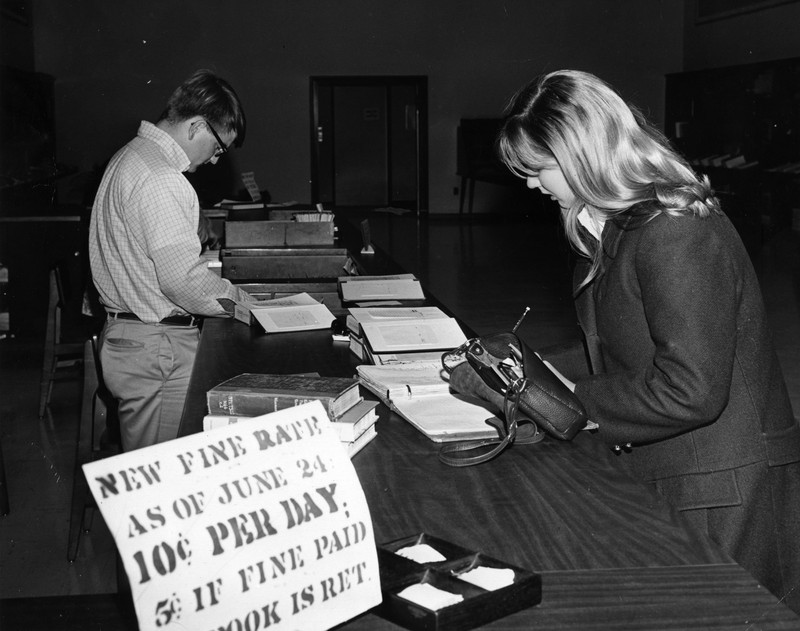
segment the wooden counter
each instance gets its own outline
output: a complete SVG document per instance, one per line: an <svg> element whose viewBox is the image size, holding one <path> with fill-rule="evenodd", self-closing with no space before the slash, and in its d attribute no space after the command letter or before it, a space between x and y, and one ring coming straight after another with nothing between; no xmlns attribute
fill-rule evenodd
<svg viewBox="0 0 800 631"><path fill-rule="evenodd" d="M681 515L647 487L626 474L611 451L590 433L582 433L570 443L547 438L542 444L514 446L489 463L467 468L452 468L438 462L438 446L382 405L377 438L353 459L369 505L377 544L424 532L541 574L543 585L542 604L489 624L490 629L741 629L756 623L759 629L800 629L800 620L704 536L691 528ZM326 331L269 335L235 321L206 320L179 434L200 432L205 411L205 392L214 385L241 372L318 372L324 375L354 375L357 361L344 344L334 342ZM396 629L395 625L367 613L344 626L349 629ZM378 252L376 273L386 273L389 268ZM369 273L370 261L359 260Z"/></svg>
<svg viewBox="0 0 800 631"><path fill-rule="evenodd" d="M617 630L799 629L799 619L654 493L625 473L613 453L591 434L582 433L570 443L549 439L539 444L514 446L489 463L467 468L451 468L438 462L437 445L381 405L377 438L352 460L369 504L377 544L424 532L542 575L542 604L492 622L484 628L511 630ZM334 343L328 331L270 335L236 321L206 319L179 434L200 432L206 411L205 392L214 385L241 372L318 372L323 375L354 375L357 361L344 343ZM24 629L76 628L130 629L131 620L121 613L116 595L8 600L0 603L0 624L24 621ZM400 628L368 612L342 626L349 631ZM360 261L368 272L396 273L378 252L374 259Z"/></svg>
<svg viewBox="0 0 800 631"><path fill-rule="evenodd" d="M487 625L492 629L740 629L756 621L760 629L799 629L798 619L704 536L689 527L678 512L622 470L612 452L588 432L567 443L551 439L539 444L515 446L491 462L469 468L452 468L438 462L437 445L382 405L377 438L352 460L368 501L378 544L423 532L542 574L543 594L542 604ZM334 343L327 331L268 335L236 321L206 320L181 428L182 436L202 429L206 389L240 372L304 372L314 370L327 375L353 375L357 361L344 344ZM397 627L369 613L345 625L349 629L393 629Z"/></svg>

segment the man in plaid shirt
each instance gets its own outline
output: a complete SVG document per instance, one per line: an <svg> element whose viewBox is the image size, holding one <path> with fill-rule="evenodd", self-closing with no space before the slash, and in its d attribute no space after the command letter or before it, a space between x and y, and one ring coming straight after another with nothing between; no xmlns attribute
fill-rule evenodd
<svg viewBox="0 0 800 631"><path fill-rule="evenodd" d="M250 300L247 294L212 272L200 257L201 245L198 235L199 205L197 194L183 174L207 163L215 164L231 145L242 146L246 125L243 109L231 86L208 70L198 71L172 93L165 110L156 124L142 121L137 136L114 155L107 167L94 202L90 228L90 257L93 279L108 315L100 341L100 359L106 386L118 401L123 450L127 451L176 438L199 338L198 324L203 317L227 317L231 314L222 305L231 300Z"/></svg>

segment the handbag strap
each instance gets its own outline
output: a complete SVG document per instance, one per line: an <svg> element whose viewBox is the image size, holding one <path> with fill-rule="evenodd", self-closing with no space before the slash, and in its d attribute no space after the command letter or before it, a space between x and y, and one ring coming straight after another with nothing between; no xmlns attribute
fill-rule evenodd
<svg viewBox="0 0 800 631"><path fill-rule="evenodd" d="M520 379L512 384L506 391L504 399L504 406L505 422L499 422L495 417L486 421L496 428L499 434L498 438L454 442L443 445L440 449L438 456L440 461L448 466L459 467L471 466L483 463L493 459L506 449L515 443L522 444L530 444L539 442L544 439L544 434L540 432L536 423L525 418L527 432L520 432L518 411L519 395L524 389L526 380Z"/></svg>

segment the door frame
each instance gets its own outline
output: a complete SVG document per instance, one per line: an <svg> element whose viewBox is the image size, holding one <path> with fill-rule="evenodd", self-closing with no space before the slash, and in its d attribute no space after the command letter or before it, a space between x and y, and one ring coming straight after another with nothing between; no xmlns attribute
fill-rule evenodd
<svg viewBox="0 0 800 631"><path fill-rule="evenodd" d="M332 144L329 150L330 156L323 156L321 144L318 140L318 133L322 122L323 130L328 127L328 133L332 133L332 121L320 121L321 108L320 102L326 92L332 95L334 87L358 86L363 87L384 87L386 91L386 119L391 120L391 100L388 93L393 85L412 86L416 87L417 109L416 134L416 171L417 191L415 212L419 215L428 213L428 126L427 75L337 76L311 76L309 80L310 84L310 116L311 194L312 204L319 203L320 197L321 165L325 159L330 160L331 169L335 169ZM387 128L387 198L391 204L392 190L391 135ZM335 179L331 184L335 204ZM331 113L334 105L330 103Z"/></svg>

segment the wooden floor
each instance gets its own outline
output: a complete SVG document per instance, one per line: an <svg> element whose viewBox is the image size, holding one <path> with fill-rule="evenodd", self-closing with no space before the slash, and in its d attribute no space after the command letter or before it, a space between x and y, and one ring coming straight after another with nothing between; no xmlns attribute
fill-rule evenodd
<svg viewBox="0 0 800 631"><path fill-rule="evenodd" d="M0 433L10 496L10 513L0 519L0 598L71 594L113 593L116 589L114 547L99 515L95 518L92 531L84 535L77 561L69 565L66 559L68 522L80 388L77 380L57 384L51 405L43 421L37 417L38 387L45 315L32 313L15 337L0 340ZM465 220L434 218L419 221L413 214L375 213L368 215L373 241L421 279L426 287L479 334L511 328L526 306L532 307L519 332L533 348L562 341L578 335L570 295L570 254L551 210L535 216L509 215ZM800 233L787 230L772 236L753 254L796 414L800 413ZM46 287L30 287L46 294Z"/></svg>

